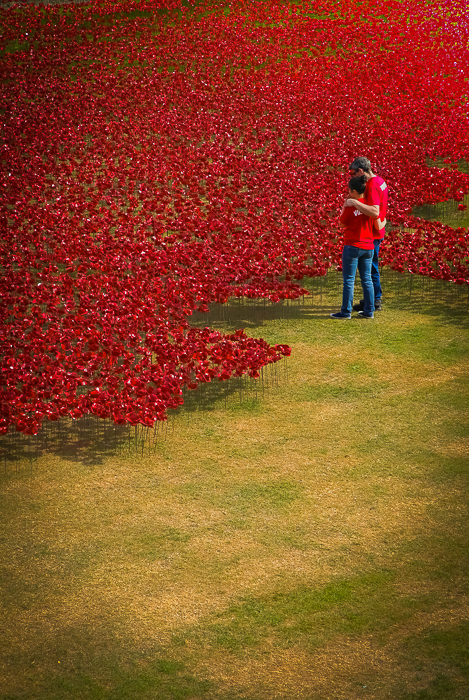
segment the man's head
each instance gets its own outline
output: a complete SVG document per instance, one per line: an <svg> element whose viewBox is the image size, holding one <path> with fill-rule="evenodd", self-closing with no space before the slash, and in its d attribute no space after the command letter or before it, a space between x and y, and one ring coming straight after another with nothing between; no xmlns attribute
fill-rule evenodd
<svg viewBox="0 0 469 700"><path fill-rule="evenodd" d="M352 163L349 167L349 169L354 175L359 176L364 175L368 180L372 173L370 161L365 157L356 157Z"/></svg>

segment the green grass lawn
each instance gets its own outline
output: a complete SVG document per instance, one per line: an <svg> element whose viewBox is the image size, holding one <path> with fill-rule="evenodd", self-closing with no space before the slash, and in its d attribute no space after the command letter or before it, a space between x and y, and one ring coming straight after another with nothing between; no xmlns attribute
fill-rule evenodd
<svg viewBox="0 0 469 700"><path fill-rule="evenodd" d="M132 431L108 446L85 424L80 436L68 423L51 433L33 462L4 459L1 490L2 544L2 700L129 699L356 699L455 700L469 697L467 497L468 475L468 290L385 271L385 306L372 321L333 322L327 315L340 305L341 281L336 272L310 282L311 296L292 304L233 303L201 315L195 321L227 330L243 327L253 336L293 346L288 363L264 372L264 382L219 382L191 395L155 442L135 446Z"/></svg>

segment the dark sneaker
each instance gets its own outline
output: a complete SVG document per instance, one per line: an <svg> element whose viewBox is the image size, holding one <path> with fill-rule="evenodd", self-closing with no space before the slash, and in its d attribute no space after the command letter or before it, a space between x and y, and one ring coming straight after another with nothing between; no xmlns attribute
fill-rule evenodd
<svg viewBox="0 0 469 700"><path fill-rule="evenodd" d="M353 308L354 311L359 312L364 310L364 300L361 300L359 303L354 305ZM375 310L375 311L383 309L382 308L382 304L381 300L375 300L374 304Z"/></svg>
<svg viewBox="0 0 469 700"><path fill-rule="evenodd" d="M351 314L341 313L343 312L339 312L334 314L330 314L331 319L344 320L351 319Z"/></svg>
<svg viewBox="0 0 469 700"><path fill-rule="evenodd" d="M358 318L367 319L372 319L374 318L374 314L373 313L369 314L370 313L366 314L362 311L359 311L358 316Z"/></svg>

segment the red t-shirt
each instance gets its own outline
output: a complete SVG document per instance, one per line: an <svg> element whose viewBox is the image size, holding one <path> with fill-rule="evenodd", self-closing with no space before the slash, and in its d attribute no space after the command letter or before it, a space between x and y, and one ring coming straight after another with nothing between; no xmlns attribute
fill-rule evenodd
<svg viewBox="0 0 469 700"><path fill-rule="evenodd" d="M372 220L363 214L357 209L353 207L346 207L338 220L345 225L344 236L344 245L349 245L368 250L374 249L373 236L374 236L373 229Z"/></svg>
<svg viewBox="0 0 469 700"><path fill-rule="evenodd" d="M379 218L383 221L386 217L388 197L388 188L386 183L379 175L367 180L364 198L364 203L368 205L379 205ZM380 239L384 238L385 232L385 227L379 230L373 227L374 229L374 239Z"/></svg>

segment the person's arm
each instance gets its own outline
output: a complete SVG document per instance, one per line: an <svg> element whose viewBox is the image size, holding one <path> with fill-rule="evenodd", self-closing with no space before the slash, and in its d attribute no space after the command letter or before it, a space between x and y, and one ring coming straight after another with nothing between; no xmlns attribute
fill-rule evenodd
<svg viewBox="0 0 469 700"><path fill-rule="evenodd" d="M343 228L346 228L346 224L341 221L342 218L344 213L346 204L344 202L339 218L338 225Z"/></svg>
<svg viewBox="0 0 469 700"><path fill-rule="evenodd" d="M354 207L358 209L361 213L373 219L377 219L379 216L379 205L369 205L365 204L360 200L351 199L347 199L345 203L345 207Z"/></svg>
<svg viewBox="0 0 469 700"><path fill-rule="evenodd" d="M385 226L387 222L386 219L382 220L379 218L378 218L373 221L374 227L376 229L379 231L380 230Z"/></svg>

